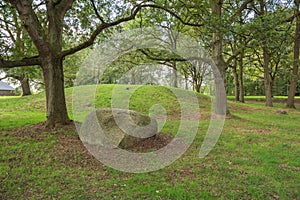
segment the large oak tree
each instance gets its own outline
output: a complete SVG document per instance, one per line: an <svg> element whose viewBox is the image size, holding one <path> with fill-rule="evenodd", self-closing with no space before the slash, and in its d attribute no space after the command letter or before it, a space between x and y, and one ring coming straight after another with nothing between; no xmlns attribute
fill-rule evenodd
<svg viewBox="0 0 300 200"><path fill-rule="evenodd" d="M16 10L22 24L28 33L31 39L38 51L38 55L21 58L18 60L6 59L1 54L0 68L7 68L31 66L36 65L42 68L46 91L47 118L46 125L53 128L56 124L67 124L69 120L66 107L64 88L63 61L66 56L73 54L92 45L99 34L111 27L116 26L124 22L134 19L139 10L145 6L145 2L139 3L129 3L114 7L115 10L106 10L108 14L104 16L100 15L104 12L97 9L104 6L92 1L73 2L73 0L54 0L42 1L20 0L9 0L1 3L1 7L9 7ZM83 8L90 12L92 10L97 19L93 25L91 24L85 32L86 34L81 38L76 46L68 49L63 49L63 35L66 25L65 20L67 12L80 14L74 17L70 20L72 24L76 19L87 18L91 16L87 13L82 12ZM116 16L117 13L121 13L121 16ZM109 1L101 3L111 3Z"/></svg>

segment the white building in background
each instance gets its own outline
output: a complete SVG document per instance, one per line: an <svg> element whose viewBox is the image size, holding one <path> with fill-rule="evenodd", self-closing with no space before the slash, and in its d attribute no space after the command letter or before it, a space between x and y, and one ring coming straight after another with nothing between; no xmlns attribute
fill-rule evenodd
<svg viewBox="0 0 300 200"><path fill-rule="evenodd" d="M0 96L10 96L14 95L13 91L15 90L14 88L2 81L0 81Z"/></svg>

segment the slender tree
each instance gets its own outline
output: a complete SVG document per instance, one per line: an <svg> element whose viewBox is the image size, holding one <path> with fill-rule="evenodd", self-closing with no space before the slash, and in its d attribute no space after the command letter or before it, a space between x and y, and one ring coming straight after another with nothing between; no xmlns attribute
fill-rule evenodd
<svg viewBox="0 0 300 200"><path fill-rule="evenodd" d="M299 74L298 70L299 68L299 58L300 38L300 13L299 8L300 0L295 0L294 3L294 15L296 19L296 26L294 38L294 48L293 59L294 57L293 64L292 77L289 88L288 95L287 103L287 107L291 108L295 108L295 100L294 102L297 85L299 78Z"/></svg>

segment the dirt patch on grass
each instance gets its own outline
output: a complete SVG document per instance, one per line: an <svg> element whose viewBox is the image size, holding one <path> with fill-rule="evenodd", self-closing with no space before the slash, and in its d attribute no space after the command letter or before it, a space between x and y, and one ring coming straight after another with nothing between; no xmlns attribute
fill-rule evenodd
<svg viewBox="0 0 300 200"><path fill-rule="evenodd" d="M21 128L15 129L10 130L9 132L13 132L19 137L29 137L41 140L47 136L47 134L56 135L57 137L57 147L55 151L59 154L62 152L72 152L72 154L78 152L84 152L87 156L87 158L90 158L90 155L78 136L75 125L72 123L61 127L56 129L51 129L45 128L45 123L44 122L36 124L25 126ZM172 136L165 134L160 133L155 136L146 139L125 149L134 152L145 152L154 151L159 149L165 146L172 140Z"/></svg>
<svg viewBox="0 0 300 200"><path fill-rule="evenodd" d="M167 145L172 139L172 137L166 134L157 134L157 135L146 139L140 142L135 145L131 146L125 149L127 150L135 152L145 152L154 151L159 149Z"/></svg>
<svg viewBox="0 0 300 200"><path fill-rule="evenodd" d="M46 124L45 122L41 122L41 123L30 125L26 125L21 128L15 128L10 130L9 132L13 132L17 134L18 136L22 137L26 137L36 138L42 136L40 135L45 135L45 133L47 133L53 135L59 134L63 134L66 132L77 132L73 123L71 123L62 127L56 128L54 129L46 128Z"/></svg>

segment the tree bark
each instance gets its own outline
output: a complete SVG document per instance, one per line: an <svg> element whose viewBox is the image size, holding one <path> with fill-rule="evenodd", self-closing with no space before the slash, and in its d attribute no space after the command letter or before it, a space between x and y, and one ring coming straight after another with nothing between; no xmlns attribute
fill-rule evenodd
<svg viewBox="0 0 300 200"><path fill-rule="evenodd" d="M45 83L47 102L47 109L46 118L47 116L46 126L50 127L54 127L58 124L66 125L70 121L68 115L66 105L64 87L63 61L63 57L61 56L62 48L62 43L63 21L64 15L57 14L63 11L64 7L58 7L51 2L47 4L48 16L49 23L48 34L49 46L46 54L40 54L42 61L42 66ZM67 3L67 1L64 2Z"/></svg>
<svg viewBox="0 0 300 200"><path fill-rule="evenodd" d="M263 56L264 76L265 94L266 100L265 105L269 107L271 107L273 106L272 99L272 87L269 72L269 64L270 58L266 48L264 46L263 51Z"/></svg>
<svg viewBox="0 0 300 200"><path fill-rule="evenodd" d="M237 59L234 59L234 65L232 67L233 73L234 83L234 87L235 101L239 101L239 83L237 69Z"/></svg>
<svg viewBox="0 0 300 200"><path fill-rule="evenodd" d="M188 90L188 77L185 73L184 75L185 83L185 90Z"/></svg>
<svg viewBox="0 0 300 200"><path fill-rule="evenodd" d="M262 32L261 34L262 38L262 43L261 41L263 53L263 62L264 76L264 80L265 94L266 100L265 105L269 107L271 107L273 106L272 99L272 88L271 83L269 70L270 56L268 50L265 33ZM261 0L259 1L260 5L260 9L261 21L264 22L265 8L265 4L264 0Z"/></svg>
<svg viewBox="0 0 300 200"><path fill-rule="evenodd" d="M300 38L300 13L299 8L300 0L295 0L295 16L297 16L296 19L296 29L294 39L294 52L293 59L294 57L293 65L292 78L289 87L288 95L287 104L286 106L289 108L295 108L295 96L297 85L297 84L299 77L298 71L299 67L299 58Z"/></svg>
<svg viewBox="0 0 300 200"><path fill-rule="evenodd" d="M31 95L30 85L29 83L29 79L25 77L21 80L20 80L22 91L22 96L26 96Z"/></svg>
<svg viewBox="0 0 300 200"><path fill-rule="evenodd" d="M22 96L26 96L31 95L30 84L29 85L29 80L26 76L25 74L20 75L10 74L6 72L7 74L6 78L7 77L11 77L19 81L21 85L22 91Z"/></svg>
<svg viewBox="0 0 300 200"><path fill-rule="evenodd" d="M131 74L130 79L130 84L135 85L136 84L136 80L135 75L136 77L134 69L131 69L130 76Z"/></svg>
<svg viewBox="0 0 300 200"><path fill-rule="evenodd" d="M240 54L239 63L239 70L238 74L239 86L239 101L243 103L245 102L244 97L244 93L243 78L243 65L244 51L242 50Z"/></svg>
<svg viewBox="0 0 300 200"><path fill-rule="evenodd" d="M224 63L222 52L223 54L223 37L220 24L222 20L222 10L223 0L213 0L211 1L212 5L212 13L216 16L219 21L218 23L219 23L215 28L212 38L212 58L214 61L217 68L218 72L214 70L214 75L216 89L215 87L215 113L220 115L229 114L229 111L227 105L226 92L224 88L225 68L225 61Z"/></svg>
<svg viewBox="0 0 300 200"><path fill-rule="evenodd" d="M201 91L201 83L200 83L196 81L195 84L195 86L194 87L196 92L200 93Z"/></svg>
<svg viewBox="0 0 300 200"><path fill-rule="evenodd" d="M10 0L11 4L17 9L23 26L24 26L38 50L39 54L39 60L42 67L45 82L47 111L46 116L47 117L46 126L50 127L54 127L58 124L66 124L69 120L67 113L64 90L64 84L62 62L63 57L62 54L62 42L63 20L68 9L71 8L72 0L62 0L58 2L50 1L46 1L47 15L48 24L46 31L42 26L32 6L32 2L29 0Z"/></svg>
<svg viewBox="0 0 300 200"><path fill-rule="evenodd" d="M43 73L45 82L47 111L46 116L47 117L46 126L50 127L54 127L59 124L63 125L68 124L69 120L67 112L65 97L64 88L64 80L63 75L62 58L51 58L43 60Z"/></svg>
<svg viewBox="0 0 300 200"><path fill-rule="evenodd" d="M201 84L197 84L196 89L196 90L199 94L201 91Z"/></svg>
<svg viewBox="0 0 300 200"><path fill-rule="evenodd" d="M177 68L175 60L172 65L173 65L172 69L173 75L173 87L177 88L178 86L178 79Z"/></svg>

